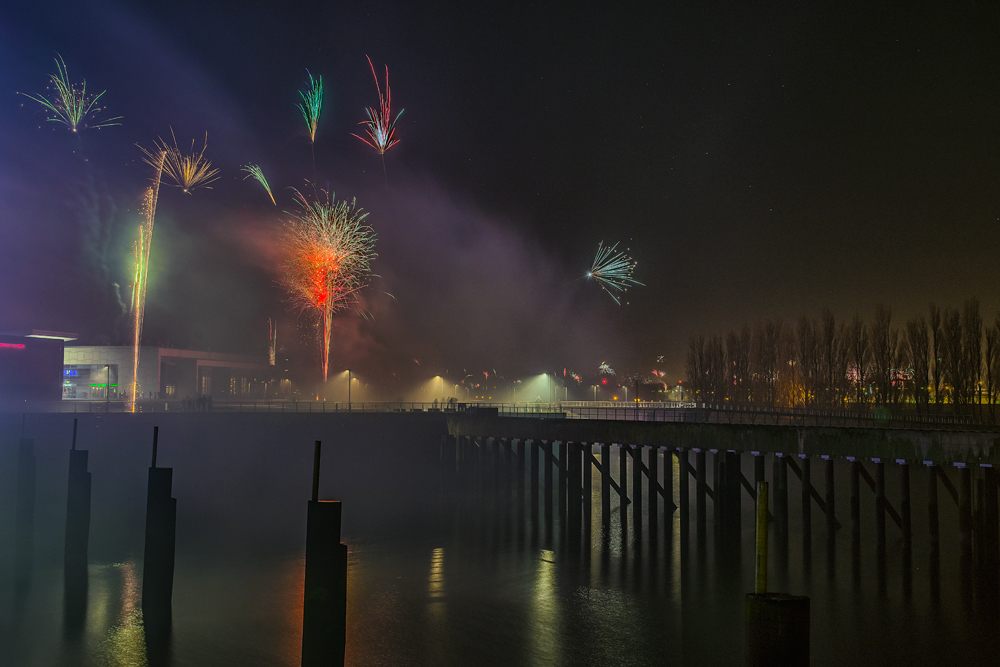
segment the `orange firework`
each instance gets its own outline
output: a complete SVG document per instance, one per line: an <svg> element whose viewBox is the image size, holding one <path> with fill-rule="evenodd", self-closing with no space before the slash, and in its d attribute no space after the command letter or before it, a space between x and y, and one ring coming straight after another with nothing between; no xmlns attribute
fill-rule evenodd
<svg viewBox="0 0 1000 667"><path fill-rule="evenodd" d="M300 211L285 223L283 242L287 257L282 267L281 283L287 291L291 302L303 310L315 311L320 321L321 363L324 383L327 379L332 318L335 313L357 303L356 295L367 283L370 274L370 261L375 258L374 248L376 237L372 228L364 223L368 214L356 206L356 201L339 201L327 191L319 191L312 202L296 189L295 194Z"/></svg>

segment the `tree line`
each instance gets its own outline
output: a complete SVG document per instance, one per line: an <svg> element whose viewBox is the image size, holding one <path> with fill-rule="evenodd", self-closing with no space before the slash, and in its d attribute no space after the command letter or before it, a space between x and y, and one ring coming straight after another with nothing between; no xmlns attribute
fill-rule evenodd
<svg viewBox="0 0 1000 667"><path fill-rule="evenodd" d="M696 336L691 339L686 358L687 394L697 401L743 405L827 408L863 406L908 407L926 411L947 403L954 412L973 413L997 402L1000 391L1000 313L992 325L985 326L978 299L969 299L960 310L930 304L928 311L900 324L895 323L889 306L879 303L870 322L857 315L839 322L828 308L818 319L801 316L793 326L778 320L768 320L710 337Z"/></svg>

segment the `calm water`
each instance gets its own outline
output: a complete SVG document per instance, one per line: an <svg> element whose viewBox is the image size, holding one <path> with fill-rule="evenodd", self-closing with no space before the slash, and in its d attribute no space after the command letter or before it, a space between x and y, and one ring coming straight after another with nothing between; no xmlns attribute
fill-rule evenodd
<svg viewBox="0 0 1000 667"><path fill-rule="evenodd" d="M349 665L565 665L742 664L742 596L752 588L752 510L745 496L741 553L717 553L711 510L701 539L693 516L685 538L676 513L670 529L639 535L621 526L617 499L613 502L610 530L603 527L596 495L586 548L573 549L561 539L560 522L533 527L478 503L475 495L442 495L437 457L441 425L401 416L197 415L88 417L80 422L79 448L88 449L94 485L87 612L82 628L65 627L61 563L67 462L72 420L62 416L28 416L25 436L35 438L38 469L34 568L30 586L19 596L12 585L14 473L21 417L0 416L0 665L299 665L304 534L313 440L324 440L322 496L345 500L344 541L349 545L348 658ZM914 539L912 571L904 571L900 532L889 522L884 575L876 565L873 495L863 488L861 570L855 573L851 556L846 462L838 462L838 516L844 524L832 554L828 553L822 516L814 508L811 558L804 559L797 480L791 474L789 555L772 554L772 588L811 596L813 665L996 664L998 616L979 596L964 594L956 507L941 488L941 569L937 589L928 570L926 476L916 467L912 478ZM148 656L139 606L146 476L153 423L160 425L160 465L174 467L174 497L178 499L177 559L172 626L167 649ZM898 470L886 468L889 500L898 500ZM752 465L746 456L743 472L752 480Z"/></svg>

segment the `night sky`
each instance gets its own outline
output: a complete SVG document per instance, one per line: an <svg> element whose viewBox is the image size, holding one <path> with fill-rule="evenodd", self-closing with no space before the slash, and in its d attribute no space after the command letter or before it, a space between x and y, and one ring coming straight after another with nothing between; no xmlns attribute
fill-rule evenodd
<svg viewBox="0 0 1000 667"><path fill-rule="evenodd" d="M374 280L363 296L369 320L348 311L337 318L330 371L350 365L379 376L491 370L510 375L569 369L591 375L605 359L614 367L648 371L658 354L679 379L688 338L767 318L817 315L827 306L840 318L871 314L877 302L891 304L898 324L935 301L949 307L978 296L989 322L999 308L1000 186L998 4L898 3L896 7L819 3L603 3L595 9L545 3L218 3L47 2L25 9L0 6L0 329L43 328L80 332L84 343L121 343L126 332L113 283L126 303L139 198L151 175L138 150L173 129L182 147L208 133L208 155L222 175L210 191L162 190L154 237L144 343L265 355L268 316L280 322L279 342L309 368L316 364L310 321L290 309L277 285L279 221L292 206L288 189L313 176L309 142L296 103L308 69L327 85L316 147L317 180L342 197L356 197L379 236ZM65 58L71 78L105 94L106 115L123 115L122 126L71 135L15 91L43 93L57 51ZM400 143L386 154L387 192L378 155L350 134L378 98L365 56L389 68ZM583 276L600 240L629 247L642 283L620 308ZM243 163L260 163L276 192L278 207L238 170Z"/></svg>

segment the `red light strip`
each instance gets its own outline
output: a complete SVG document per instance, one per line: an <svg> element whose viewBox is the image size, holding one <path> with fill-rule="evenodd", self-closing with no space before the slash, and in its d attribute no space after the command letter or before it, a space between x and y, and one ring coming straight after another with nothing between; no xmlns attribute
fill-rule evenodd
<svg viewBox="0 0 1000 667"><path fill-rule="evenodd" d="M24 349L26 345L22 344L0 343L0 348Z"/></svg>

